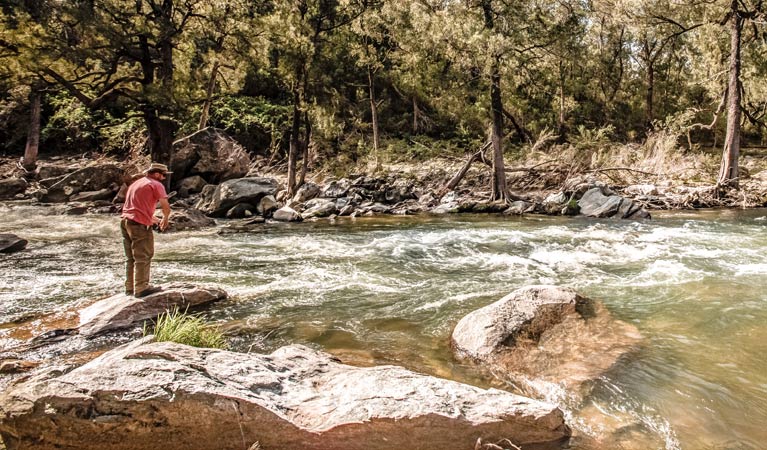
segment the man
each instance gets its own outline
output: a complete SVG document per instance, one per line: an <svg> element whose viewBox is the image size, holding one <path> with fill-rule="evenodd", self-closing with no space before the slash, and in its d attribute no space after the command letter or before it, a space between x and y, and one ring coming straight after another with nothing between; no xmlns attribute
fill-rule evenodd
<svg viewBox="0 0 767 450"><path fill-rule="evenodd" d="M154 240L152 226L158 224L161 231L167 230L169 223L170 207L164 185L161 183L169 172L167 166L163 164L153 163L144 172L146 176L131 184L127 192L121 216L121 228L126 258L126 274L125 293L137 297L144 297L150 294L161 291L162 287L154 287L149 284L150 270L150 265L154 252ZM159 200L163 216L162 221L154 216L156 205Z"/></svg>

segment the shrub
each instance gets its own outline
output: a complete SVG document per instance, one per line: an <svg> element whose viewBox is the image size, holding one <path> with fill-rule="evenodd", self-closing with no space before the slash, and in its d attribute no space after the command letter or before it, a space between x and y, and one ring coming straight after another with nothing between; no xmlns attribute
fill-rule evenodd
<svg viewBox="0 0 767 450"><path fill-rule="evenodd" d="M198 315L187 314L187 311L182 312L175 308L160 315L154 325L154 333L156 341L161 342L174 342L196 347L226 349L228 346L226 339L220 330L207 324L203 318ZM143 333L146 337L150 333L147 326L145 322Z"/></svg>

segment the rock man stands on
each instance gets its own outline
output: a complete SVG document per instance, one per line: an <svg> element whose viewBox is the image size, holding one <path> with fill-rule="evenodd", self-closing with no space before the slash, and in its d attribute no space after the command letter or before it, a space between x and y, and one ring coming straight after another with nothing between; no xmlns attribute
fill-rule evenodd
<svg viewBox="0 0 767 450"><path fill-rule="evenodd" d="M169 224L170 208L165 188L161 182L169 172L168 167L163 164L153 163L144 172L146 176L134 182L128 189L121 217L121 228L126 258L126 276L125 291L126 295L134 295L139 298L159 291L163 288L150 286L149 281L151 260L154 254L154 240L152 226L158 224L161 231L167 229ZM158 200L161 206L163 216L162 220L153 216Z"/></svg>

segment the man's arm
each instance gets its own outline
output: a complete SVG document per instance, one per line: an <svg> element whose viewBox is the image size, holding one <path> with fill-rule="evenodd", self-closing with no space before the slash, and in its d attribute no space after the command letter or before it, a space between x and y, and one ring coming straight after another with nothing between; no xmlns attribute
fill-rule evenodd
<svg viewBox="0 0 767 450"><path fill-rule="evenodd" d="M167 198L160 198L159 201L162 211L163 217L159 225L160 230L163 231L167 229L169 225L170 207L169 202Z"/></svg>

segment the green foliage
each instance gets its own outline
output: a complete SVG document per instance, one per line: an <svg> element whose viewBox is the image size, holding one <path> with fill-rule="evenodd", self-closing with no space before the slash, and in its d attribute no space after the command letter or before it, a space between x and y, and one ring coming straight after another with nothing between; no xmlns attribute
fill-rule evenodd
<svg viewBox="0 0 767 450"><path fill-rule="evenodd" d="M577 134L571 137L572 144L578 149L597 149L610 143L611 138L614 132L614 125L608 125L594 129L590 129L583 125L579 125L577 129Z"/></svg>
<svg viewBox="0 0 767 450"><path fill-rule="evenodd" d="M99 127L98 133L100 145L103 152L108 153L124 154L141 150L146 139L146 130L145 125L142 119L138 117L131 117L126 120L112 120L109 124Z"/></svg>
<svg viewBox="0 0 767 450"><path fill-rule="evenodd" d="M41 133L41 141L48 147L55 147L60 152L66 149L76 149L80 151L87 151L94 150L97 146L98 134L94 116L83 104L62 92L47 97L49 107L53 111Z"/></svg>
<svg viewBox="0 0 767 450"><path fill-rule="evenodd" d="M236 133L243 133L255 127L271 131L286 127L289 123L291 106L276 105L261 98L238 96L226 96L213 102L211 120L221 127Z"/></svg>
<svg viewBox="0 0 767 450"><path fill-rule="evenodd" d="M154 334L156 341L161 342L174 342L196 347L209 348L226 349L228 344L226 339L221 331L207 324L203 318L197 315L188 314L186 311L182 312L175 308L160 315L155 323L153 332L151 333L145 322L143 333L145 335Z"/></svg>
<svg viewBox="0 0 767 450"><path fill-rule="evenodd" d="M213 99L208 124L226 130L253 153L286 149L296 104L303 136L311 128L313 156L320 166L338 168L357 164L371 157L372 126L371 97L375 100L381 145L375 159L421 160L444 155L461 155L485 140L492 115L490 104L490 73L498 71L503 108L524 130L519 132L505 119L507 157L512 146L531 145L532 151L549 152L555 136L590 157L589 151L612 151L607 141L655 139L648 147L673 147L673 137L691 133L691 143L709 144L722 134L723 119L714 124L714 129L691 128L694 122L709 124L726 84L729 38L725 22L731 4L722 0L693 5L657 0L610 0L543 2L533 0L466 2L395 0L383 2L314 0L199 2L128 0L41 2L11 2L0 9L0 144L11 151L23 152L29 105L26 93L33 85L44 91L41 152L100 150L118 153L156 143L158 133L147 134L148 128L182 136L196 130L204 100ZM765 141L762 109L767 100L767 44L763 21L747 19L743 39L744 143ZM739 3L750 18L764 15L762 3L747 0ZM182 126L177 130L160 127L154 116ZM667 134L654 136L648 122Z"/></svg>

